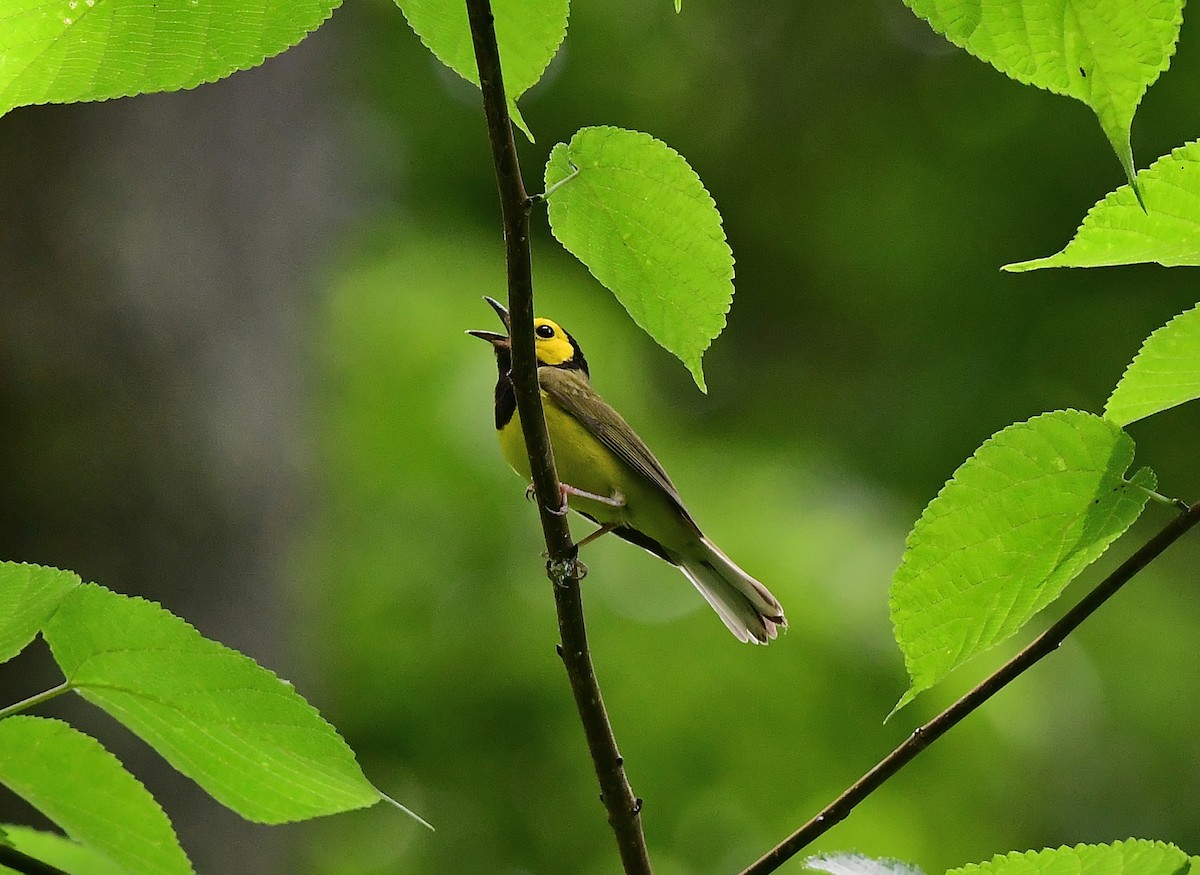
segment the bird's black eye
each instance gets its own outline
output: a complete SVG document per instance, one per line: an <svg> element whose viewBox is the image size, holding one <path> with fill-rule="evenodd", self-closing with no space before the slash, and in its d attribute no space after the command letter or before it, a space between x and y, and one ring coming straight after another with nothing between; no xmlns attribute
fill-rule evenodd
<svg viewBox="0 0 1200 875"><path fill-rule="evenodd" d="M550 339L555 336L555 332L552 326L548 324L542 324L536 327L535 332L536 335L544 339Z"/></svg>

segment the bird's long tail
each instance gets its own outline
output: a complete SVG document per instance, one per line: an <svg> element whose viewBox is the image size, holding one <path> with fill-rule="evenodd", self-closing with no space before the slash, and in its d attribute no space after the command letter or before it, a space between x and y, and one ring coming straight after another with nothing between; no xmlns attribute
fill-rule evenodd
<svg viewBox="0 0 1200 875"><path fill-rule="evenodd" d="M675 557L685 575L696 587L718 614L729 630L742 642L755 643L766 643L777 636L778 630L787 626L782 607L772 594L759 582L747 574L710 541L702 536L700 543L701 548L690 555Z"/></svg>

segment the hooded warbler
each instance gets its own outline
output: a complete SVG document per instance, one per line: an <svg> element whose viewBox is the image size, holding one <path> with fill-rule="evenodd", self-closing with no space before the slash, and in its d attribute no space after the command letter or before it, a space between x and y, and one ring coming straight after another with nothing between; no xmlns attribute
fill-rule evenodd
<svg viewBox="0 0 1200 875"><path fill-rule="evenodd" d="M534 322L535 344L542 403L559 479L563 485L563 504L596 523L599 528L579 542L580 546L609 531L680 568L739 640L761 644L775 638L779 628L787 626L781 605L763 585L743 571L703 535L659 461L623 418L592 389L587 361L574 338L553 321L538 317ZM511 380L511 349L509 335L474 329L468 333L493 344L499 376L495 391L495 423L504 458L516 472L529 481L531 475ZM508 310L496 300L485 298L511 332Z"/></svg>

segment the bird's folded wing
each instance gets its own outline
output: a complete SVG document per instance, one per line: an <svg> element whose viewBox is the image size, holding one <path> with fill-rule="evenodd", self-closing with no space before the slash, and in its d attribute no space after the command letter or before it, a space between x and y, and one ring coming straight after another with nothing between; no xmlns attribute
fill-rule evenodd
<svg viewBox="0 0 1200 875"><path fill-rule="evenodd" d="M543 366L538 369L540 386L561 409L579 421L606 447L620 459L648 480L663 489L686 517L691 518L670 478L647 446L618 413L593 390L586 377L576 371Z"/></svg>

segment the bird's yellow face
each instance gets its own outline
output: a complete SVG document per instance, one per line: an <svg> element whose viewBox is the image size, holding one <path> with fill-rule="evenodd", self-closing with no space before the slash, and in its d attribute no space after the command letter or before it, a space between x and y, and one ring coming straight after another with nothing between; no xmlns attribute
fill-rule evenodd
<svg viewBox="0 0 1200 875"><path fill-rule="evenodd" d="M534 320L535 345L536 355L539 363L552 366L557 366L569 361L576 356L576 348L564 330L556 323L551 320L539 317Z"/></svg>

